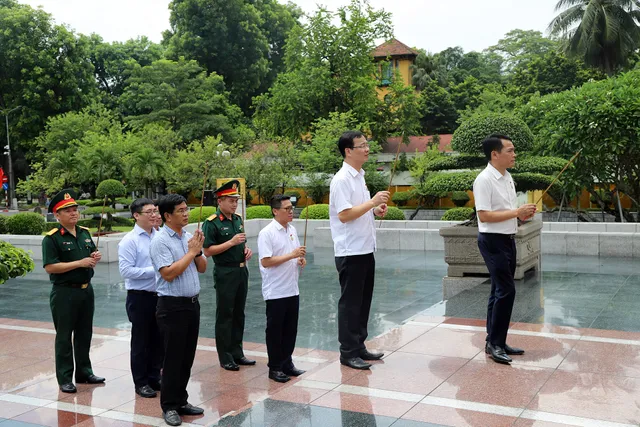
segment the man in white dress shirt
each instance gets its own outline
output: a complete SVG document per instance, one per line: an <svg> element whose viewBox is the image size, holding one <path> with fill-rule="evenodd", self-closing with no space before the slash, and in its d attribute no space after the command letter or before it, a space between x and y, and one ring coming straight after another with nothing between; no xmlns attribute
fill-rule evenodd
<svg viewBox="0 0 640 427"><path fill-rule="evenodd" d="M375 264L374 254L376 243L374 215L383 217L387 211L388 191L380 191L372 199L365 183L363 165L369 158L369 145L365 136L359 131L348 131L343 133L338 142L338 147L344 160L343 166L334 176L330 185L329 211L331 232L334 243L335 261L341 288L341 295L338 306L338 324L340 348L340 363L355 369L369 369L370 365L366 360L379 360L384 353L372 353L367 350L364 343L368 335L368 321L374 286Z"/></svg>
<svg viewBox="0 0 640 427"><path fill-rule="evenodd" d="M514 182L507 169L515 165L515 147L508 136L493 134L484 140L482 144L484 153L490 164L479 174L474 183L473 190L479 225L478 246L491 276L491 288L488 304L486 329L487 333L485 351L495 362L508 364L513 360L508 356L524 354L524 350L508 346L506 340L516 292L514 277L516 266L516 253L515 236L518 226L518 219L525 220L532 217L536 211L536 204L526 204L518 208Z"/></svg>
<svg viewBox="0 0 640 427"><path fill-rule="evenodd" d="M300 245L296 229L290 224L293 219L293 206L288 196L274 195L270 203L274 220L260 231L258 238L259 264L262 280L262 291L266 306L267 325L266 330L266 342L268 355L269 379L283 383L289 381L291 376L301 376L305 371L297 369L293 364L292 357L296 342L299 308L299 289L298 285L299 267L306 266L306 248Z"/></svg>
<svg viewBox="0 0 640 427"><path fill-rule="evenodd" d="M129 320L132 324L130 362L136 393L143 397L150 398L155 397L160 389L160 372L164 355L163 340L157 324L155 315L157 302L155 269L152 264L149 251L151 241L156 233L154 226L160 218L158 209L150 199L138 198L130 206L132 216L136 223L133 230L128 233L121 241L118 246L119 268L120 274L124 278L127 291L126 308Z"/></svg>

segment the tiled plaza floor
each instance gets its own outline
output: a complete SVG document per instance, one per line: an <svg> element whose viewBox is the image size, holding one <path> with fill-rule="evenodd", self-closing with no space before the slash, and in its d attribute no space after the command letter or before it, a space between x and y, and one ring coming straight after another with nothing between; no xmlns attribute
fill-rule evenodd
<svg viewBox="0 0 640 427"><path fill-rule="evenodd" d="M565 426L623 427L640 425L640 264L631 260L576 257L544 257L542 271L519 282L509 344L527 349L525 356L515 357L512 366L497 365L483 354L487 285L482 285L442 302L441 278L447 272L442 253L380 251L377 255L377 275L368 348L385 350L386 356L369 371L356 371L341 366L338 361L335 318L339 290L331 250L313 250L301 280L301 308L296 365L308 373L284 385L268 381L264 340L264 310L256 261L252 262L245 339L246 354L259 362L238 372L223 371L218 365L213 332L215 305L210 271L202 277L202 335L189 386L190 402L206 409L203 417L185 417L185 425L350 427L499 426ZM142 399L135 394L129 368L129 326L124 308L125 293L116 265L100 265L95 278L96 312L91 357L96 374L107 377L105 386L78 385L79 394L60 394L55 378L53 358L54 333L48 305L49 284L41 266L25 278L12 280L0 287L0 427L39 426L126 426L163 425L158 399Z"/></svg>

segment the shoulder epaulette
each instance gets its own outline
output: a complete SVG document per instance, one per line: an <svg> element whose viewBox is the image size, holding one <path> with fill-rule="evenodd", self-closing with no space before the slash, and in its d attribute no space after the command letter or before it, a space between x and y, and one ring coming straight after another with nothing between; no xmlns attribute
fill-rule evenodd
<svg viewBox="0 0 640 427"><path fill-rule="evenodd" d="M82 226L79 226L79 228L89 231L90 231L90 228Z"/></svg>
<svg viewBox="0 0 640 427"><path fill-rule="evenodd" d="M216 214L214 214L210 215L207 219L207 220L212 221L216 218Z"/></svg>
<svg viewBox="0 0 640 427"><path fill-rule="evenodd" d="M48 233L47 231L46 235L51 236L60 230L58 229L60 228L55 228L51 229Z"/></svg>

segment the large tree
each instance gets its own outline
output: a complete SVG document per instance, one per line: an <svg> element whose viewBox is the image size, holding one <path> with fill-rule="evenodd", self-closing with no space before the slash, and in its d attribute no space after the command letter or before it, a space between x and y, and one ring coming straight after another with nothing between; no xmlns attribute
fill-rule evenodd
<svg viewBox="0 0 640 427"><path fill-rule="evenodd" d="M560 36L565 39L565 51L582 59L589 65L599 68L609 75L613 75L616 71L627 64L630 56L640 47L640 0L560 0L556 6L556 11L561 11L559 15L549 24L549 30L552 35Z"/></svg>
<svg viewBox="0 0 640 427"><path fill-rule="evenodd" d="M497 53L503 57L503 66L504 70L507 74L511 74L515 68L523 65L532 60L543 56L549 52L556 50L559 46L558 42L549 38L543 36L540 31L515 29L510 31L495 45L488 48L487 52Z"/></svg>

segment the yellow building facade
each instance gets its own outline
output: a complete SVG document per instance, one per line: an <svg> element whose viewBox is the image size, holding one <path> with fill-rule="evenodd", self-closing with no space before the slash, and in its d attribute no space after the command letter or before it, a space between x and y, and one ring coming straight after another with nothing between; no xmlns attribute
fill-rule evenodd
<svg viewBox="0 0 640 427"><path fill-rule="evenodd" d="M380 83L378 87L378 97L383 100L388 92L388 87L392 82L394 77L399 78L407 86L412 85L412 66L418 54L418 52L396 39L392 39L376 47L372 53L374 60L378 65L378 74L380 78Z"/></svg>

